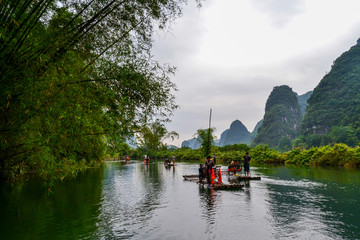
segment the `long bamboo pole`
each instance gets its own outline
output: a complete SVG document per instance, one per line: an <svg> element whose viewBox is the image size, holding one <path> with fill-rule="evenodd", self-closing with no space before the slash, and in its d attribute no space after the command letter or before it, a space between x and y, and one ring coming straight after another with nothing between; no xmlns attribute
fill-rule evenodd
<svg viewBox="0 0 360 240"><path fill-rule="evenodd" d="M206 155L209 155L210 151L210 145L211 146L210 140L210 136L211 122L212 110L210 107L209 125L208 134L208 150L209 152L206 153Z"/></svg>

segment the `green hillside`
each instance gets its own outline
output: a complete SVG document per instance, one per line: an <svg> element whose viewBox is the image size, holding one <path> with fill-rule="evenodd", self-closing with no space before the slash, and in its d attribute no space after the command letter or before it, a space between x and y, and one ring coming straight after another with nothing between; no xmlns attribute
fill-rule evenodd
<svg viewBox="0 0 360 240"><path fill-rule="evenodd" d="M298 134L298 130L300 125L300 121L302 117L296 94L292 90L290 87L284 85L282 86L274 87L274 88L269 97L266 104L264 118L262 126L259 128L258 133L254 140L254 144L267 144L271 147L277 146L280 148L285 148L283 147L290 148L291 146L291 142Z"/></svg>
<svg viewBox="0 0 360 240"><path fill-rule="evenodd" d="M335 61L329 73L325 75L313 92L308 101L309 106L301 124L301 133L308 144L317 145L322 145L334 142L345 142L351 137L351 143L347 142L349 145L355 145L359 138L360 114L360 38L356 45L352 47L348 51L344 53ZM341 136L345 134L346 136Z"/></svg>

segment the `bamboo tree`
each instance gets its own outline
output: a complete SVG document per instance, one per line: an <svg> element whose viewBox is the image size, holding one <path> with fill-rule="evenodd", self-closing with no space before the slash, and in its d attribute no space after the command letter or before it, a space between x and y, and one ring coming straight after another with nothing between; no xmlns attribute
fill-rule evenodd
<svg viewBox="0 0 360 240"><path fill-rule="evenodd" d="M99 0L83 1L25 0L1 1L0 6L0 57L0 82L2 87L0 91L0 178L9 177L19 170L35 170L45 177L57 177L61 179L96 160L101 159L108 139L131 135L149 120L160 117L165 122L173 110L177 108L172 91L176 90L176 86L170 81L169 75L174 74L174 68L161 65L151 57L152 35L156 27L162 28L181 14L181 5L187 2L181 0L127 1L114 0L107 3ZM67 169L67 171L56 171L60 169Z"/></svg>

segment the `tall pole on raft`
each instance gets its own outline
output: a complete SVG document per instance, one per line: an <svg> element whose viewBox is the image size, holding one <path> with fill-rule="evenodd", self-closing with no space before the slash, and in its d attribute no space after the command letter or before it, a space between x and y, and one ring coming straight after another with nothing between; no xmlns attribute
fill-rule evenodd
<svg viewBox="0 0 360 240"><path fill-rule="evenodd" d="M210 147L211 145L210 140L210 136L211 122L212 110L210 107L209 125L208 134L208 147L207 151L209 151L205 154L208 155L209 155L210 151Z"/></svg>
<svg viewBox="0 0 360 240"><path fill-rule="evenodd" d="M209 130L211 127L211 118L212 114L212 110L210 107L210 111L209 122Z"/></svg>

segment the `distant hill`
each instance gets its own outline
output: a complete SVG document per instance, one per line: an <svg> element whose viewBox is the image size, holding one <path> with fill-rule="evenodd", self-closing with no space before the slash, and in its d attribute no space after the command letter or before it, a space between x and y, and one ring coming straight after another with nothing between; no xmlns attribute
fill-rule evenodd
<svg viewBox="0 0 360 240"><path fill-rule="evenodd" d="M249 144L251 140L251 134L243 124L240 120L236 120L231 123L230 128L226 130L221 134L220 139L216 140L212 143L216 146L222 146L236 144L242 143L247 144ZM192 149L199 149L201 145L199 141L195 138L191 138L193 139L183 141L181 145L181 147L188 147Z"/></svg>
<svg viewBox="0 0 360 240"><path fill-rule="evenodd" d="M199 140L195 138L191 138L193 139L183 141L181 145L181 147L187 147L193 149L199 149L201 146L201 144ZM220 142L220 140L214 140L213 145L215 146L219 146Z"/></svg>
<svg viewBox="0 0 360 240"><path fill-rule="evenodd" d="M359 136L360 128L360 93L360 38L356 45L352 47L335 60L329 73L325 75L316 88L315 88L308 101L309 105L306 113L301 125L301 133L304 137L309 139L310 135L322 135L329 134L333 129L333 127L348 127L343 129L349 137Z"/></svg>
<svg viewBox="0 0 360 240"><path fill-rule="evenodd" d="M281 86L279 87L275 87L273 91L269 96L264 117L267 118L266 128L263 129L260 136L256 140L255 144L266 143L273 147L278 145L281 137L287 137L290 142L297 136L301 120L305 113L305 111L308 105L307 101L312 93L312 90L302 95L293 92L291 88L287 86ZM232 122L229 129L227 129L221 134L220 139L215 141L215 146L221 146L243 143L248 144L255 139L259 132L260 127L264 124L264 119L261 119L256 125L251 134L241 121L237 120ZM196 149L200 148L200 142L194 138L183 142L181 146ZM275 135L277 134L276 141L272 141ZM285 116L283 123L282 122L281 115ZM290 122L294 125L289 127ZM277 120L272 121L273 118Z"/></svg>
<svg viewBox="0 0 360 240"><path fill-rule="evenodd" d="M181 147L187 147L193 149L199 149L201 145L201 143L195 138L191 138L193 139L183 141L181 145Z"/></svg>
<svg viewBox="0 0 360 240"><path fill-rule="evenodd" d="M220 142L219 143L221 147L226 145L224 143L226 138L226 137L230 130L231 129L227 129L221 134L220 138Z"/></svg>
<svg viewBox="0 0 360 240"><path fill-rule="evenodd" d="M178 147L174 145L167 145L167 149L172 150L178 149Z"/></svg>
<svg viewBox="0 0 360 240"><path fill-rule="evenodd" d="M251 139L251 134L241 121L237 120L236 120L231 123L230 128L226 130L221 134L220 141L220 146L230 145L235 144L243 143L245 144L249 144Z"/></svg>
<svg viewBox="0 0 360 240"><path fill-rule="evenodd" d="M254 144L268 144L271 148L282 144L279 143L286 142L291 146L291 141L297 137L301 119L302 117L301 111L298 102L297 95L293 92L291 88L285 85L274 87L266 103L265 112L263 122L261 126L259 127L258 132L254 140Z"/></svg>

